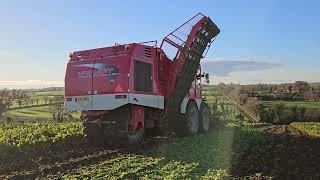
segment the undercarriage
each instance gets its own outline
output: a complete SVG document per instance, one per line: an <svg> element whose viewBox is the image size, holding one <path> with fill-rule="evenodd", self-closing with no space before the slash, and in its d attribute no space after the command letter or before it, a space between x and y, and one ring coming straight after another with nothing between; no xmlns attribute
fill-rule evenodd
<svg viewBox="0 0 320 180"><path fill-rule="evenodd" d="M83 123L85 136L89 143L93 145L115 145L132 144L136 144L140 143L143 139L144 133L144 124L139 123L135 126L132 120L132 106L126 105L115 110L101 115L100 117L91 117L87 115L85 122Z"/></svg>
<svg viewBox="0 0 320 180"><path fill-rule="evenodd" d="M84 127L85 136L89 144L97 146L106 145L116 146L119 145L138 144L142 143L146 135L149 136L164 136L175 135L180 136L195 135L199 133L203 133L209 131L210 126L213 124L210 110L207 104L203 101L199 110L195 101L191 100L188 104L187 110L185 114L177 113L168 113L164 110L152 108L146 108L139 106L139 108L135 105L126 105L115 110L103 113L99 116L94 116L88 112L85 116ZM143 112L142 119L134 115L142 108Z"/></svg>

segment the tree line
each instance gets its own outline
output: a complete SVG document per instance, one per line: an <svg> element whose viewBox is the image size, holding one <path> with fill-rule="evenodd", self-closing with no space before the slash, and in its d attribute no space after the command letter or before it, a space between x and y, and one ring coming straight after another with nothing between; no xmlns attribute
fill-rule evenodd
<svg viewBox="0 0 320 180"><path fill-rule="evenodd" d="M59 97L53 96L55 97L44 96L43 98L35 97L34 97L32 92L16 89L4 89L0 90L0 116L6 111L12 108L33 107L31 106L40 105L50 105L56 103L62 103L63 101L63 96Z"/></svg>
<svg viewBox="0 0 320 180"><path fill-rule="evenodd" d="M218 85L217 88L219 92L230 98L235 102L248 114L252 117L258 122L263 122L283 124L287 124L292 122L303 121L311 121L320 122L320 111L317 109L308 108L301 106L290 105L281 100L276 99L272 99L272 102L267 103L263 102L264 99L256 95L259 93L254 93L248 90L261 90L258 85L241 86L239 85ZM267 92L263 92L259 91L260 93L264 93L267 95L271 95Z"/></svg>

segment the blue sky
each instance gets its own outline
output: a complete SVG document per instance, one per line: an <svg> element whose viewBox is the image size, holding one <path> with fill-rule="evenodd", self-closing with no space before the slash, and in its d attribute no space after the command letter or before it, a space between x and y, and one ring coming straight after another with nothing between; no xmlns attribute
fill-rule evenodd
<svg viewBox="0 0 320 180"><path fill-rule="evenodd" d="M1 0L0 5L0 86L40 86L63 85L64 74L68 53L77 50L107 46L119 43L138 42L152 40L161 40L164 36L196 13L201 12L211 17L220 28L221 32L204 60L205 70L214 75L213 83L224 82L249 83L271 82L276 83L297 80L320 81L320 33L320 1L261 0L189 1L82 1L61 1L37 0L29 1Z"/></svg>

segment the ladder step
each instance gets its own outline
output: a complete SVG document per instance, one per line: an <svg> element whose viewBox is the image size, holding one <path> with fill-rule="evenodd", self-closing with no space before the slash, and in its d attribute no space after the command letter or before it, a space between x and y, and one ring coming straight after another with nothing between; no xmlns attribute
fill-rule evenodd
<svg viewBox="0 0 320 180"><path fill-rule="evenodd" d="M188 37L187 43L183 45L184 64L182 64L181 71L177 75L175 81L175 86L170 99L168 100L167 105L168 109L178 109L180 106L180 104L188 92L197 73L200 63L201 58L203 58L203 53L207 48L209 43L211 43L211 39L216 36L219 32L218 27L212 22L210 18L207 18L205 24L198 25L203 26L198 29L194 29L194 27L199 27L194 25L191 29L197 31L195 35L189 36ZM189 45L189 40L192 41Z"/></svg>

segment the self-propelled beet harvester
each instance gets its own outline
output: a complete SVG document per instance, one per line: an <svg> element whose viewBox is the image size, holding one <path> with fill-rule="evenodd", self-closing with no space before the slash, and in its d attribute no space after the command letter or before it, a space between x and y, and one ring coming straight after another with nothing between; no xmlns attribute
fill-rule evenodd
<svg viewBox="0 0 320 180"><path fill-rule="evenodd" d="M199 13L166 36L158 48L155 41L118 45L102 48L78 51L70 53L70 59L68 63L65 78L65 107L71 110L81 111L84 118L84 131L89 142L94 144L115 143L140 143L146 131L150 132L163 128L167 128L180 135L194 134L208 131L211 122L209 108L202 97L201 80L205 75L201 72L200 61L208 50L214 39L220 31L210 18Z"/></svg>

